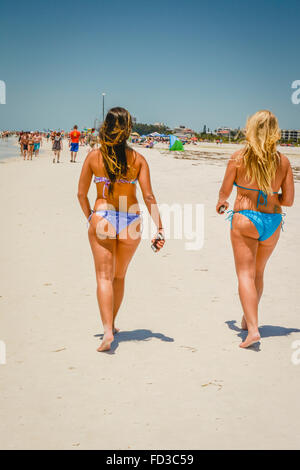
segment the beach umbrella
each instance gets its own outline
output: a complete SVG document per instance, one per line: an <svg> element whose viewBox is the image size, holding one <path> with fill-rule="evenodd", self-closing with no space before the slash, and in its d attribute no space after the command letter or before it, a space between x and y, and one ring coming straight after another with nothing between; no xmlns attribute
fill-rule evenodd
<svg viewBox="0 0 300 470"><path fill-rule="evenodd" d="M154 132L148 135L152 137L157 137L161 136L158 132Z"/></svg>

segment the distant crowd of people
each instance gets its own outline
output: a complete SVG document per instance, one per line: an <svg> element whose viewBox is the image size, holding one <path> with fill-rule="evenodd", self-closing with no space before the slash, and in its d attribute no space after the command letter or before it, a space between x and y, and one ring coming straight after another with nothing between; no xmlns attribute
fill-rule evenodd
<svg viewBox="0 0 300 470"><path fill-rule="evenodd" d="M65 131L31 132L26 132L22 131L18 133L18 140L20 147L20 152L24 160L32 160L33 156L38 157L40 149L44 138L47 143L51 143L53 154L53 163L60 163L60 156L63 149L63 142L67 139L70 152L70 162L75 163L78 151L80 146L87 146L87 152L98 146L98 133L94 127L89 133L80 132L77 125L74 125L73 129L66 134ZM8 133L2 133L0 137L8 137Z"/></svg>
<svg viewBox="0 0 300 470"><path fill-rule="evenodd" d="M0 133L0 138L2 139L6 139L15 133L11 132L12 131L3 131L1 132Z"/></svg>
<svg viewBox="0 0 300 470"><path fill-rule="evenodd" d="M19 142L21 155L22 155L24 160L32 160L33 155L38 156L40 148L42 141L42 136L40 132L36 131L37 132L21 132L19 135Z"/></svg>
<svg viewBox="0 0 300 470"><path fill-rule="evenodd" d="M157 143L169 144L169 136L139 136L135 134L133 134L130 140L132 144L134 144L139 145L143 147L152 149ZM199 139L195 138L180 137L180 139L183 145L190 144L197 145ZM221 141L217 141L217 143L222 143L222 139Z"/></svg>

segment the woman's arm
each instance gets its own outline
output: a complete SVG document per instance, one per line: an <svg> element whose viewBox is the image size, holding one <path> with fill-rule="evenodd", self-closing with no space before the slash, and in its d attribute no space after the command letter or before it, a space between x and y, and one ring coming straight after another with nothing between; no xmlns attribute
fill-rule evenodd
<svg viewBox="0 0 300 470"><path fill-rule="evenodd" d="M141 165L138 178L144 201L149 213L151 216L159 232L163 234L163 228L161 219L155 196L154 196L151 184L150 172L149 167L145 158L139 155L141 161ZM158 249L162 248L164 244L164 240L160 240L156 245Z"/></svg>
<svg viewBox="0 0 300 470"><path fill-rule="evenodd" d="M226 211L229 206L228 199L231 193L233 188L233 184L236 178L237 169L236 165L237 151L231 158L228 163L226 171L224 177L222 185L219 192L219 199L216 208L218 214L221 206L225 206Z"/></svg>
<svg viewBox="0 0 300 470"><path fill-rule="evenodd" d="M289 207L293 205L294 201L295 188L294 187L294 180L291 166L289 161L287 157L285 157L285 161L284 163L286 166L286 175L282 183L281 188L282 192L279 196L279 201L281 206L285 206Z"/></svg>
<svg viewBox="0 0 300 470"><path fill-rule="evenodd" d="M78 187L78 191L77 196L81 207L87 219L88 219L91 213L91 209L89 201L87 196L91 182L93 174L89 161L89 154L88 154L83 165L79 181Z"/></svg>

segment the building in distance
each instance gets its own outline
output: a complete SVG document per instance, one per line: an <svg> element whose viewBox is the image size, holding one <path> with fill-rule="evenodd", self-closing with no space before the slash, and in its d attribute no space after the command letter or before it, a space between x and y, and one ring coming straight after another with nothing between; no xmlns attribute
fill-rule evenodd
<svg viewBox="0 0 300 470"><path fill-rule="evenodd" d="M195 136L195 131L182 125L179 126L174 128L172 132L175 135L179 138L190 138Z"/></svg>
<svg viewBox="0 0 300 470"><path fill-rule="evenodd" d="M281 130L281 139L286 142L290 141L292 142L296 142L300 141L300 130Z"/></svg>

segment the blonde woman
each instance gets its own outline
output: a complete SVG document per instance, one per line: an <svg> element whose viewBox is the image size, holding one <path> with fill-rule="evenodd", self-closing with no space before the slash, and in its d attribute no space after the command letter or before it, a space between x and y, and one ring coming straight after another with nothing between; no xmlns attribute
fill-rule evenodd
<svg viewBox="0 0 300 470"><path fill-rule="evenodd" d="M239 294L244 314L242 320L242 328L249 331L247 337L240 345L244 349L259 341L260 337L258 326L258 305L263 292L263 281L265 267L279 239L282 223L282 206L292 206L294 201L294 184L292 170L288 159L277 151L277 145L280 135L277 119L270 111L262 110L250 117L246 127L246 138L247 142L245 148L235 153L230 159L219 194L219 199L216 207L217 213L223 213L229 206L227 200L232 191L233 186L237 186L237 194L233 210L230 215L231 223L231 239L234 255L239 288Z"/></svg>
<svg viewBox="0 0 300 470"><path fill-rule="evenodd" d="M136 193L136 182L140 184L145 204L157 227L158 233L155 243L158 250L164 246L163 228L156 200L152 190L148 165L144 157L127 146L127 140L131 134L132 124L131 116L126 109L118 107L109 111L100 130L100 140L101 148L91 151L84 162L79 182L78 197L82 209L90 224L88 234L95 265L97 284L97 295L104 332L103 340L98 350L100 352L109 350L115 334L119 331L115 326L116 317L123 299L125 276L130 262L140 242L140 237L141 218ZM97 194L93 212L91 209L87 194L94 174Z"/></svg>

